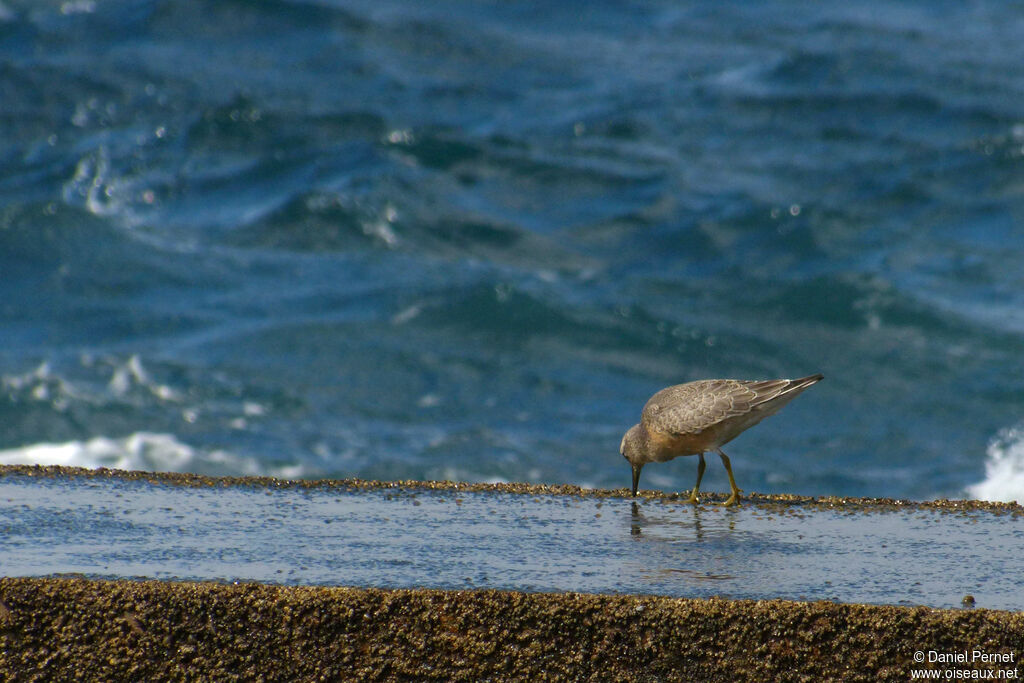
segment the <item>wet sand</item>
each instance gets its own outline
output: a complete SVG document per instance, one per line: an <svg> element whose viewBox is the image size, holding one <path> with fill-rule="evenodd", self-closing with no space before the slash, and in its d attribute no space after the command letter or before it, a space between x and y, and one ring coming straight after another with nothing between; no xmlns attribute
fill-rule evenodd
<svg viewBox="0 0 1024 683"><path fill-rule="evenodd" d="M1024 613L853 605L819 602L701 600L579 594L533 594L499 591L390 590L189 583L0 578L0 669L8 680L234 681L239 680L412 680L479 681L483 680L706 681L823 680L864 681L909 680L916 650L1010 652L1019 657L1024 631Z"/></svg>

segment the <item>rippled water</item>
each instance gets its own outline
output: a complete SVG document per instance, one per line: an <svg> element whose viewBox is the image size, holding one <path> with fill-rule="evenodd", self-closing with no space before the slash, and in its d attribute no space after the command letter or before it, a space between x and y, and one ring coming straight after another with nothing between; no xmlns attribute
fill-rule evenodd
<svg viewBox="0 0 1024 683"><path fill-rule="evenodd" d="M768 504L732 508L614 499L402 490L362 491L267 489L260 487L189 488L136 482L8 476L0 480L0 576L79 574L90 577L267 582L304 585L350 585L366 587L491 588L531 591L571 591L749 599L773 598L959 607L964 594L972 594L980 607L1017 610L1024 606L1018 551L1024 532L1018 518L982 511L955 513L933 510L865 511Z"/></svg>
<svg viewBox="0 0 1024 683"><path fill-rule="evenodd" d="M585 7L483 2L104 1L3 2L0 18L0 462L53 462L221 473L529 481L622 487L630 477L617 445L650 393L668 384L705 377L767 378L824 372L827 380L731 446L739 483L746 490L905 497L964 496L1024 499L1024 227L1024 10L1014 3L772 3L762 6L590 3ZM691 487L696 464L687 460L645 469L644 486L677 490ZM713 462L706 487L725 490L725 476Z"/></svg>

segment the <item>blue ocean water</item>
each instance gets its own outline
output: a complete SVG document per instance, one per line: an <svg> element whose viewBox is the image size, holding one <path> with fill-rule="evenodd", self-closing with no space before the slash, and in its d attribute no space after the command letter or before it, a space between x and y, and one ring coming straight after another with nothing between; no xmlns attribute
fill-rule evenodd
<svg viewBox="0 0 1024 683"><path fill-rule="evenodd" d="M729 447L740 486L748 491L928 498L942 496L1024 499L1024 25L1024 4L1008 2L678 3L562 3L231 0L0 0L0 460L280 476L530 481L616 487L630 484L618 442L652 392L666 385L704 377L772 378L823 372L827 379ZM643 487L682 491L692 485L697 464L684 459L645 468ZM710 462L705 488L727 489L720 465Z"/></svg>

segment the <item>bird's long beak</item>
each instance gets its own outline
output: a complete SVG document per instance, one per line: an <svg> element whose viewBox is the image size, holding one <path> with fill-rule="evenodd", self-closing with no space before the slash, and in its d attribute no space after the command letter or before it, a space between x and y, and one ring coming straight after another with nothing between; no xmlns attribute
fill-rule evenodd
<svg viewBox="0 0 1024 683"><path fill-rule="evenodd" d="M640 473L643 465L632 465L632 494L635 498L638 492L638 488Z"/></svg>

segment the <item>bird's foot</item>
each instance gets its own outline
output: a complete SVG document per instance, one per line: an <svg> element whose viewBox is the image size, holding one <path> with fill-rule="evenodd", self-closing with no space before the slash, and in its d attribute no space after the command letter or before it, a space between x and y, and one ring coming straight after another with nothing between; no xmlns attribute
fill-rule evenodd
<svg viewBox="0 0 1024 683"><path fill-rule="evenodd" d="M733 491L731 495L723 504L723 506L728 507L736 506L740 504L742 490L737 489Z"/></svg>
<svg viewBox="0 0 1024 683"><path fill-rule="evenodd" d="M695 505L699 503L699 498L695 492L691 492L690 496L687 498L686 502Z"/></svg>

